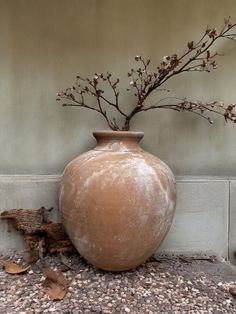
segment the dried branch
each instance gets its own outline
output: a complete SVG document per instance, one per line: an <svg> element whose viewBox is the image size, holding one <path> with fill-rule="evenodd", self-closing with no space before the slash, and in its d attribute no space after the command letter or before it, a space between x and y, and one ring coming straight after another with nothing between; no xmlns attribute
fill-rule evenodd
<svg viewBox="0 0 236 314"><path fill-rule="evenodd" d="M185 111L191 112L198 115L203 118L207 120L211 125L213 122L208 114L209 113L213 113L224 117L226 122L231 121L235 123L236 123L236 112L234 112L235 107L236 109L236 104L234 104L224 105L223 103L219 103L215 102L210 103L194 102L183 99L172 97L167 97L162 99L156 104L155 105L140 109L142 110L140 111L146 111L154 109L170 109L175 110L180 112ZM177 103L173 104L161 104L162 100L163 101L168 99L177 100Z"/></svg>
<svg viewBox="0 0 236 314"><path fill-rule="evenodd" d="M5 211L0 214L0 219L9 219L13 221L15 228L21 232L24 236L24 240L28 249L28 255L27 259L29 264L35 262L38 258L42 258L45 253L68 252L72 252L75 250L71 242L66 234L64 229L61 223L54 223L48 222L45 216L50 211L54 208L47 209L42 207L38 209L13 209Z"/></svg>
<svg viewBox="0 0 236 314"><path fill-rule="evenodd" d="M226 122L231 121L235 123L235 104L210 103L194 102L183 99L175 98L177 103L162 104L163 100L173 101L173 98L169 97L162 98L157 104L150 106L146 106L146 99L154 92L169 92L170 90L162 87L166 82L180 74L192 72L210 72L217 68L216 58L223 55L212 51L215 43L222 39L236 41L236 23L231 23L230 17L224 20L224 24L219 32L214 28L207 27L205 31L198 41L188 41L187 48L179 57L176 53L165 57L157 68L157 72L149 72L150 59L145 60L142 56L136 56L135 61L140 65L136 69L132 69L128 72L128 76L131 80L127 90L132 92L137 99L129 113L124 112L120 107L119 102L119 92L116 87L119 83L119 79L113 79L112 74L107 71L107 75L96 73L92 79L87 78L85 79L78 76L75 85L58 94L58 100L65 100L64 106L72 106L81 107L96 111L103 116L112 130L130 130L130 122L137 113L154 109L170 109L178 111L186 111L191 112L207 120L211 123L212 120L208 114L215 114L223 116ZM115 119L109 116L103 106L113 107L124 119L124 124L120 128ZM115 100L108 99L104 94L104 82L112 91ZM96 104L91 104L89 100L89 95L96 100Z"/></svg>

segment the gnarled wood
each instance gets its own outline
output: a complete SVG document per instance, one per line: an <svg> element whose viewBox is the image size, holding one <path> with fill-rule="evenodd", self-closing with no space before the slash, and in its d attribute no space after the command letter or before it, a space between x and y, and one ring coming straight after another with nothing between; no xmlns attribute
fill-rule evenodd
<svg viewBox="0 0 236 314"><path fill-rule="evenodd" d="M67 252L71 252L75 251L75 250L70 240L66 234L64 229L61 223L54 223L47 221L46 217L46 213L52 210L53 208L46 209L44 206L38 209L12 209L5 211L0 214L0 219L8 219L13 221L15 228L23 234L24 238L28 251L28 255L27 260L29 265L41 258L48 253Z"/></svg>

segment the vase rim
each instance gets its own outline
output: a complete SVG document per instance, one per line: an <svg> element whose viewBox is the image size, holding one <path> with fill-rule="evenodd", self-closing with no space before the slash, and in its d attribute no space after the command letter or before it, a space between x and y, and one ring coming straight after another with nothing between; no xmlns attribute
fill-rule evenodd
<svg viewBox="0 0 236 314"><path fill-rule="evenodd" d="M122 131L104 130L100 130L96 131L93 131L93 134L95 138L101 137L106 138L135 138L139 139L143 138L144 134L144 132L134 131Z"/></svg>

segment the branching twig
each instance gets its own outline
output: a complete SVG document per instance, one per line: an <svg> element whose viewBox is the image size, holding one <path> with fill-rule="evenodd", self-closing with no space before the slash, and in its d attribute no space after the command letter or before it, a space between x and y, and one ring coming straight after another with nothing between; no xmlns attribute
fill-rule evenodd
<svg viewBox="0 0 236 314"><path fill-rule="evenodd" d="M130 87L126 90L133 91L137 100L133 107L129 113L124 112L120 107L119 102L119 92L117 88L120 79L114 79L109 71L105 76L103 73L96 73L92 79L78 77L75 85L58 94L58 100L65 100L64 106L72 106L81 107L96 111L103 116L112 130L130 130L130 122L137 113L154 109L171 109L177 111L186 111L191 112L207 120L212 124L212 120L207 114L215 114L223 116L226 122L229 121L236 122L235 104L230 104L226 105L216 102L210 103L194 102L183 99L171 97L162 98L156 105L146 106L146 99L154 92L160 91L169 92L169 89L162 88L163 84L180 74L191 72L210 72L217 68L216 58L221 55L217 52L213 52L212 49L219 40L223 39L236 41L236 23L231 23L230 18L224 20L224 25L219 32L214 28L207 27L205 31L199 40L195 42L191 41L187 43L187 48L181 55L173 54L169 56L165 56L155 72L151 73L149 70L150 60L146 60L140 56L136 56L134 60L141 65L136 69L131 69L127 76L131 78ZM118 126L116 120L108 115L104 107L105 105L114 109L124 118L124 123L122 127ZM104 94L104 82L112 91L115 100L108 99ZM96 104L90 104L88 96L92 97L96 100ZM171 102L167 104L163 104L163 100ZM176 103L171 103L174 99Z"/></svg>

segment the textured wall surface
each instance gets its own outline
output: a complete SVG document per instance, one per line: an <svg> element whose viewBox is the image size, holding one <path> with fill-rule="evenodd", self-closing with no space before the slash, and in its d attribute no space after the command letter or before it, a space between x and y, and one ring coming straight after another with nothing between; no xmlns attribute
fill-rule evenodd
<svg viewBox="0 0 236 314"><path fill-rule="evenodd" d="M166 55L173 53L181 53L189 40L199 39L207 24L221 26L224 18L236 12L236 0L200 0L196 1L184 0L167 0L163 1L149 0L68 0L42 0L38 1L26 0L0 0L0 145L1 149L0 160L0 174L60 174L66 163L76 155L86 150L94 144L90 131L96 129L107 129L106 123L93 112L75 109L63 108L56 101L56 92L71 85L76 74L91 75L96 71L112 71L124 81L123 86L129 83L126 73L134 64L133 58L137 53L151 58L154 66ZM236 175L236 147L235 143L236 125L227 125L220 119L212 128L204 121L188 113L183 114L162 110L137 116L133 121L132 129L146 132L142 145L149 151L163 159L173 170L176 175ZM218 48L220 52L224 51L227 55L220 59L218 71L210 74L183 75L180 79L170 82L176 96L186 96L193 100L223 100L227 102L236 102L235 78L236 74L236 45L232 42L221 42ZM132 98L124 93L121 98L123 105L132 104Z"/></svg>

